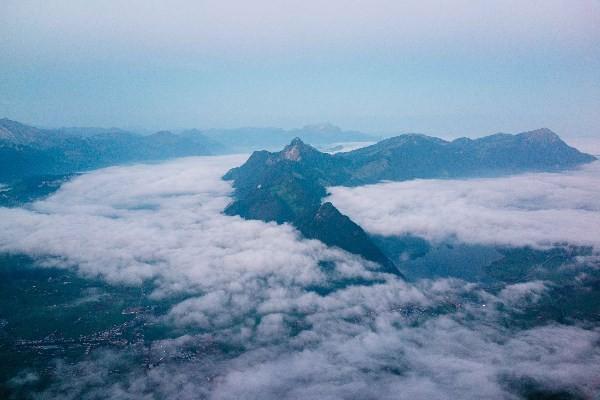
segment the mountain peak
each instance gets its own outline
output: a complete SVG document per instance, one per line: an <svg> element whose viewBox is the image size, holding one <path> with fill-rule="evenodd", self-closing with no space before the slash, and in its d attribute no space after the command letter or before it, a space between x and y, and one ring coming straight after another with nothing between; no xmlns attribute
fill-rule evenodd
<svg viewBox="0 0 600 400"><path fill-rule="evenodd" d="M304 145L304 142L298 137L296 137L291 141L290 146L293 146Z"/></svg>
<svg viewBox="0 0 600 400"><path fill-rule="evenodd" d="M322 132L333 133L337 133L341 132L341 129L337 126L327 122L323 123L306 125L302 128L302 130L313 131Z"/></svg>
<svg viewBox="0 0 600 400"><path fill-rule="evenodd" d="M292 141L282 152L283 158L289 160L293 161L297 161L301 160L301 156L302 150L306 145L302 141L300 138L296 137Z"/></svg>
<svg viewBox="0 0 600 400"><path fill-rule="evenodd" d="M560 137L556 133L551 130L547 128L541 128L532 131L524 132L517 135L521 137L527 139L531 141L544 142L548 143L561 141Z"/></svg>
<svg viewBox="0 0 600 400"><path fill-rule="evenodd" d="M15 144L27 145L34 144L45 144L48 135L48 131L43 131L37 128L23 124L19 122L6 118L2 118L0 121L0 139L9 141Z"/></svg>
<svg viewBox="0 0 600 400"><path fill-rule="evenodd" d="M0 121L0 126L7 128L30 128L30 127L24 124L17 121L12 120L8 118L1 118Z"/></svg>
<svg viewBox="0 0 600 400"><path fill-rule="evenodd" d="M286 146L280 154L282 155L284 159L295 161L299 161L303 158L301 157L314 152L319 152L311 146L304 143L299 137L295 137L288 146Z"/></svg>

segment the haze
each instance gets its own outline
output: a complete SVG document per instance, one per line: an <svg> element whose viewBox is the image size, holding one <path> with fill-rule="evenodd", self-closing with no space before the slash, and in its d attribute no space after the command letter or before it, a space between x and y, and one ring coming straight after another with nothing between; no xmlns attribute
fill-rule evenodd
<svg viewBox="0 0 600 400"><path fill-rule="evenodd" d="M471 1L436 2L356 1L252 1L129 1L58 1L48 2L4 0L0 12L0 115L40 126L113 126L152 130L156 129L261 126L295 127L326 120L346 128L381 134L413 131L442 136L481 135L500 131L514 132L546 126L567 137L599 137L600 81L600 4L596 1L503 1L482 3Z"/></svg>

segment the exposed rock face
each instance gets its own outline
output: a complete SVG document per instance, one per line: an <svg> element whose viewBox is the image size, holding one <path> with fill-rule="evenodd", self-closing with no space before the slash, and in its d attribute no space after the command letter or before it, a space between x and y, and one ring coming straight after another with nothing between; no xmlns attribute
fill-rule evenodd
<svg viewBox="0 0 600 400"><path fill-rule="evenodd" d="M301 153L303 149L304 143L298 138L294 138L290 145L285 148L283 152L283 158L292 161L301 161Z"/></svg>

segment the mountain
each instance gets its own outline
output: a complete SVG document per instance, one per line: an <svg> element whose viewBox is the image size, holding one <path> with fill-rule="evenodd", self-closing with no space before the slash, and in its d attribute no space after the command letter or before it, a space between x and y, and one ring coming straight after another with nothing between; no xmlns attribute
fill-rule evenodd
<svg viewBox="0 0 600 400"><path fill-rule="evenodd" d="M42 129L4 118L0 120L0 182L11 182L27 177L42 175L60 175L123 163L160 160L177 157L242 152L250 151L259 148L279 148L290 142L295 136L303 136L316 145L329 145L342 142L374 141L374 137L355 131L347 131L330 124L309 125L297 129L287 130L276 128L246 128L223 130L214 129L203 131L192 129L176 132L162 131L147 136L116 128L72 127L52 129Z"/></svg>
<svg viewBox="0 0 600 400"><path fill-rule="evenodd" d="M316 238L329 245L336 246L378 263L388 272L398 272L393 263L366 233L362 228L341 213L330 203L322 203L327 186L340 185L350 186L378 182L384 180L404 180L416 178L438 178L499 175L527 171L554 171L573 167L596 159L567 145L556 135L547 128L515 135L498 134L476 139L461 138L450 142L437 138L414 134L404 135L384 140L374 145L345 153L329 154L320 152L297 137L280 152L255 151L242 166L232 169L223 176L224 180L233 180L234 200L224 211L229 215L238 215L244 218L294 224L307 238Z"/></svg>
<svg viewBox="0 0 600 400"><path fill-rule="evenodd" d="M4 118L0 120L0 143L24 146L32 145L38 147L48 146L55 139L52 132L43 130Z"/></svg>
<svg viewBox="0 0 600 400"><path fill-rule="evenodd" d="M307 125L301 128L288 130L277 128L260 128L218 129L207 130L201 132L206 136L225 145L230 151L239 152L244 152L259 149L276 149L284 146L296 137L301 137L307 142L317 146L328 145L341 142L373 142L378 138L358 131L347 131L328 123L321 124Z"/></svg>
<svg viewBox="0 0 600 400"><path fill-rule="evenodd" d="M325 202L311 215L307 219L297 222L299 229L306 238L317 239L330 246L335 246L360 255L366 259L376 262L381 266L380 271L394 274L401 275L397 268L394 264L372 240L364 230L347 216L344 215L329 202Z"/></svg>
<svg viewBox="0 0 600 400"><path fill-rule="evenodd" d="M438 138L415 134L403 135L384 140L374 145L345 153L335 155L351 163L351 179L343 184L357 185L388 180L398 181L417 178L442 178L495 176L530 171L558 171L596 160L593 156L583 153L567 145L553 132L546 128L514 135L508 134L497 134L476 139L462 138L451 141L446 141Z"/></svg>
<svg viewBox="0 0 600 400"><path fill-rule="evenodd" d="M4 186L0 185L0 207L18 207L25 204L47 196L58 190L63 184L78 174L65 174L63 175L39 175L27 177L14 182L9 186Z"/></svg>
<svg viewBox="0 0 600 400"><path fill-rule="evenodd" d="M329 154L323 153L295 138L292 142L281 151L274 153L263 151L254 152L243 166L230 170L223 179L233 180L236 200L226 208L225 213L229 215L238 215L248 219L259 219L265 221L288 222L296 226L305 237L318 239L331 246L336 246L378 263L388 272L399 273L394 265L371 240L361 227L340 212L330 203L321 204L321 200L326 194L326 186L342 182L348 178L342 170L341 176L335 173L340 162L346 163Z"/></svg>
<svg viewBox="0 0 600 400"><path fill-rule="evenodd" d="M80 128L40 129L6 119L0 119L0 182L10 182L28 177L42 175L60 175L123 163L166 159L176 157L214 154L223 151L223 146L200 134L178 135L164 131L145 136L117 129Z"/></svg>

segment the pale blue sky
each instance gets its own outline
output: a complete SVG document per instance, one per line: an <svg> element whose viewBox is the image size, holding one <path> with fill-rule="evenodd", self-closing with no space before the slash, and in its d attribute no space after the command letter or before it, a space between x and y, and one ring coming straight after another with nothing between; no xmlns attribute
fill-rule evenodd
<svg viewBox="0 0 600 400"><path fill-rule="evenodd" d="M194 1L40 1L4 0L0 6L0 115L42 126L109 126L155 128L267 126L294 127L322 121L374 133L417 132L447 136L487 134L500 131L515 132L546 126L565 136L600 136L600 2L596 0L566 1L337 1Z"/></svg>

